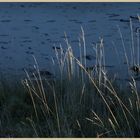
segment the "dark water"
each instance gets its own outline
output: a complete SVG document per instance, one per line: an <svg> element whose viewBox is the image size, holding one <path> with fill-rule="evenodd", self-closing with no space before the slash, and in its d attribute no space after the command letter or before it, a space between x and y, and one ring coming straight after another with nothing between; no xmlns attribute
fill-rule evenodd
<svg viewBox="0 0 140 140"><path fill-rule="evenodd" d="M92 57L87 57L87 65L91 66L95 64L95 53L93 49L93 44L99 43L99 37L103 37L104 39L105 54L106 64L110 73L114 73L121 76L117 79L125 79L128 77L126 62L124 54L124 50L118 29L118 25L123 35L124 43L129 61L130 64L133 65L133 59L135 59L136 63L138 62L137 53L138 55L137 49L136 30L140 27L140 23L137 17L138 14L140 14L140 3L0 3L0 71L6 74L16 75L20 75L23 71L21 70L24 68L31 68L34 63L32 56L33 54L39 63L40 69L45 69L50 70L51 64L51 58L52 56L55 60L54 45L59 48L59 45L62 44L62 47L66 47L64 40L64 32L66 32L67 36L76 56L79 57L79 53L78 38L81 31L81 25L85 32L87 55ZM135 52L135 58L131 57L131 43L132 45L130 26L130 17L133 24L133 29ZM112 41L115 45L115 48L112 43Z"/></svg>

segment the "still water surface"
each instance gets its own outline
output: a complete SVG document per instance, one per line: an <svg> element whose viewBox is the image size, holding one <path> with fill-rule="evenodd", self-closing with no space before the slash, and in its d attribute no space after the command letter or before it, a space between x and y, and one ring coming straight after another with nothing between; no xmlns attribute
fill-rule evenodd
<svg viewBox="0 0 140 140"><path fill-rule="evenodd" d="M115 73L119 75L117 78L120 79L126 79L128 76L126 63L122 41L120 35L118 31L118 26L122 33L125 47L128 58L131 65L133 65L133 59L137 63L139 63L138 50L137 43L139 44L136 36L138 36L138 30L140 26L140 23L137 17L138 14L140 14L140 3L0 3L0 71L7 75L7 74L14 75L21 75L23 72L23 68L31 69L34 63L32 56L33 54L35 56L39 64L40 69L45 69L51 71L51 58L55 59L54 47L55 45L58 49L61 43L62 47L66 48L64 38L64 32L66 32L69 41L72 46L75 55L79 58L79 44L78 39L81 32L81 25L83 28L85 33L85 37L87 54L91 58L89 60L87 57L87 66L91 66L95 64L95 52L92 47L99 41L99 37L103 37L104 41L105 55L106 66L110 66L106 69L108 69L109 73ZM131 58L132 33L134 37L134 54L135 58ZM132 25L133 33L131 32L130 23L130 17L132 21Z"/></svg>

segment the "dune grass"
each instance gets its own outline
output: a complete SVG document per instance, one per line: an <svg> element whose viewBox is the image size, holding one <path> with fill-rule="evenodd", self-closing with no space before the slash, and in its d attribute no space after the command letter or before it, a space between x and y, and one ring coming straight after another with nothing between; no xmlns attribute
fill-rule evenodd
<svg viewBox="0 0 140 140"><path fill-rule="evenodd" d="M119 84L108 76L105 66L105 56L103 40L104 39L100 38L100 43L93 47L96 53L96 63L94 67L90 69L86 67L86 60L81 56L86 54L84 32L83 28L81 28L81 35L79 39L79 45L80 59L77 59L74 55L72 48L67 38L65 40L68 48L64 51L62 47L59 52L56 48L55 51L57 61L53 61L53 66L58 66L57 71L54 67L58 76L54 78L42 77L40 71L36 58L33 56L35 61L34 70L32 74L32 79L29 72L25 69L26 77L21 82L11 86L7 84L8 82L3 78L1 78L0 87L0 137L140 137L140 104L139 93L136 82L133 77L129 83L130 87L128 88L121 89ZM84 48L83 55L81 50L82 42ZM128 64L127 54L125 53L125 55ZM125 47L123 44L124 50L125 51ZM121 31L120 33L122 38Z"/></svg>

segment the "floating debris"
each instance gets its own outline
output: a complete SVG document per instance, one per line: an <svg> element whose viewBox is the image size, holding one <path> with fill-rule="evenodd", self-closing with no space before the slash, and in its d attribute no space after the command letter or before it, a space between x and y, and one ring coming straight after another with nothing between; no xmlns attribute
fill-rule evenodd
<svg viewBox="0 0 140 140"><path fill-rule="evenodd" d="M120 19L120 22L130 22L130 20Z"/></svg>
<svg viewBox="0 0 140 140"><path fill-rule="evenodd" d="M60 50L62 48L53 46L52 48L55 50Z"/></svg>
<svg viewBox="0 0 140 140"><path fill-rule="evenodd" d="M34 52L26 51L27 54L34 54Z"/></svg>
<svg viewBox="0 0 140 140"><path fill-rule="evenodd" d="M93 56L89 55L87 55L84 57L88 60L92 60Z"/></svg>
<svg viewBox="0 0 140 140"><path fill-rule="evenodd" d="M130 16L130 18L135 20L139 20L138 15L137 17L135 16Z"/></svg>
<svg viewBox="0 0 140 140"><path fill-rule="evenodd" d="M140 66L135 65L131 67L130 66L130 70L131 70L138 75L140 72Z"/></svg>
<svg viewBox="0 0 140 140"><path fill-rule="evenodd" d="M95 69L95 66L89 66L91 67L86 67L86 69L87 71L91 71Z"/></svg>
<svg viewBox="0 0 140 140"><path fill-rule="evenodd" d="M37 26L32 26L33 28L38 29L40 28Z"/></svg>
<svg viewBox="0 0 140 140"><path fill-rule="evenodd" d="M46 36L50 35L48 33L44 33L45 37Z"/></svg>
<svg viewBox="0 0 140 140"><path fill-rule="evenodd" d="M27 48L30 50L33 48L29 47Z"/></svg>

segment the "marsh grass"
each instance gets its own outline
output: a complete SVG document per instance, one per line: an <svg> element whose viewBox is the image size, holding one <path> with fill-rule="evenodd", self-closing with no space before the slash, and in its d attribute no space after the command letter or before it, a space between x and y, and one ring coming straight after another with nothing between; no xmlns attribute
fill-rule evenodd
<svg viewBox="0 0 140 140"><path fill-rule="evenodd" d="M108 72L105 66L105 52L103 39L101 37L99 43L92 47L96 55L96 64L91 68L86 67L86 60L81 56L86 55L84 31L81 26L81 32L79 40L79 45L80 59L77 59L74 55L72 48L65 34L65 40L67 47L65 51L60 44L60 52L55 48L56 61L53 60L53 64L54 68L54 73L57 73L58 76L52 78L45 76L42 78L36 58L33 56L35 63L31 78L31 74L25 69L26 78L21 81L22 85L18 83L15 87L9 87L6 81L1 77L0 90L0 115L0 136L3 137L140 137L140 105L139 92L137 89L137 84L133 77L129 83L130 87L124 90L120 89L120 85L108 77ZM119 32L122 40L125 58L129 67L129 65L122 34L119 28Z"/></svg>
<svg viewBox="0 0 140 140"><path fill-rule="evenodd" d="M36 117L39 122L41 109L47 122L45 123L50 127L47 127L50 133L48 136L67 137L135 137L139 136L139 131L140 131L138 123L139 121L139 94L137 90L136 82L132 76L132 81L130 81L130 90L124 91L120 90L118 86L109 79L107 75L107 71L105 68L105 54L104 49L103 40L104 39L100 38L100 44L97 44L94 49L96 53L96 65L90 70L86 68L86 61L80 60L74 56L72 48L67 39L65 40L68 47L65 53L60 52L60 54L56 51L57 63L59 64L60 72L60 79L55 79L55 81L51 83L46 79L46 83L45 87L42 86L43 82L40 77L38 64L35 59L36 65L35 67L39 78L35 80L37 86L35 88L30 77L27 72L28 78L24 82L25 87L28 87L28 90L32 99L33 104ZM37 110L39 99L42 103L38 106L42 108ZM82 39L84 42L84 34L82 28ZM44 89L48 84L48 88ZM51 121L47 119L51 117ZM126 58L127 60L127 56L125 53ZM36 89L37 87L41 90Z"/></svg>

